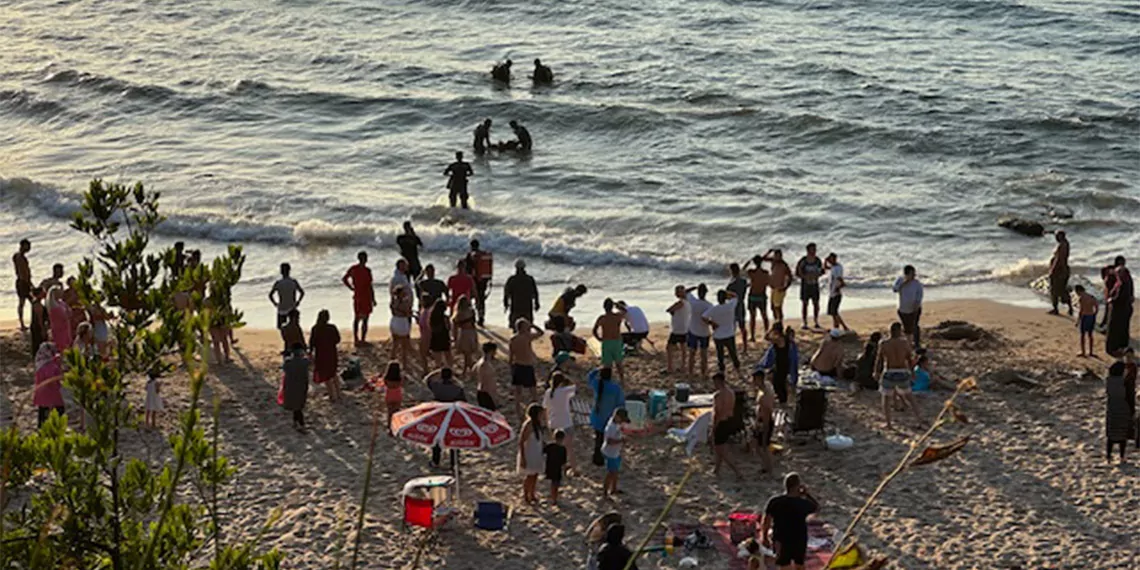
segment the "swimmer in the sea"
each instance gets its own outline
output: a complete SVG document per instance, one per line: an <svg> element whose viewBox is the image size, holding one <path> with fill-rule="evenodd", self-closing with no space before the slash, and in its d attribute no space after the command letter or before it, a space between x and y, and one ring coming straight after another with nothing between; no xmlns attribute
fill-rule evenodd
<svg viewBox="0 0 1140 570"><path fill-rule="evenodd" d="M539 58L534 59L535 68L532 76L533 82L537 85L548 85L553 83L553 73L550 67L542 64Z"/></svg>
<svg viewBox="0 0 1140 570"><path fill-rule="evenodd" d="M523 126L516 121L512 120L509 125L516 135L518 143L517 149L522 152L530 152L532 149L533 142L529 131Z"/></svg>
<svg viewBox="0 0 1140 570"><path fill-rule="evenodd" d="M491 143L489 135L492 124L492 119L487 118L474 129L474 138L473 147L475 153L481 155L489 148L495 146Z"/></svg>
<svg viewBox="0 0 1140 570"><path fill-rule="evenodd" d="M455 208L458 197L463 209L468 209L468 191L467 186L469 177L473 175L473 170L468 162L463 161L463 152L456 152L456 161L448 166L443 173L445 176L449 176L447 186L449 190L449 202L451 208Z"/></svg>
<svg viewBox="0 0 1140 570"><path fill-rule="evenodd" d="M511 75L510 71L512 64L512 60L508 59L503 63L495 65L492 69L491 74L493 79L503 83L509 85L511 80Z"/></svg>

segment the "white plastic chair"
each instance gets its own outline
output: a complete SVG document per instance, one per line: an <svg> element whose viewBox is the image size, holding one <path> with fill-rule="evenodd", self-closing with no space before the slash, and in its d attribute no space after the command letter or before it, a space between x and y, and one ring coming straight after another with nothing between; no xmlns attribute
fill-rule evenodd
<svg viewBox="0 0 1140 570"><path fill-rule="evenodd" d="M669 429L667 436L672 439L686 444L686 455L692 456L696 446L700 443L706 443L708 438L708 432L712 417L712 410L702 414L695 419L690 426L684 429L674 428Z"/></svg>

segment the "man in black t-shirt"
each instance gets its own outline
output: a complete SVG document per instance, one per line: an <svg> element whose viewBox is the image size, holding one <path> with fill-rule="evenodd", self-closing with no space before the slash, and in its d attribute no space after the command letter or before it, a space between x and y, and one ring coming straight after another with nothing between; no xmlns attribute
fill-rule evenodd
<svg viewBox="0 0 1140 570"><path fill-rule="evenodd" d="M423 299L427 295L427 305L421 306L421 310L429 310L436 300L442 300L449 302L449 291L446 283L435 276L435 268L431 263L424 268L423 277L416 285L418 290L417 298Z"/></svg>
<svg viewBox="0 0 1140 570"><path fill-rule="evenodd" d="M516 273L507 279L504 288L504 306L509 315L508 323L515 323L520 317L534 323L534 314L539 308L539 300L537 287L534 278L525 272L526 265L524 260L518 259L515 263Z"/></svg>
<svg viewBox="0 0 1140 570"><path fill-rule="evenodd" d="M463 152L455 152L456 161L447 166L443 174L449 177L447 184L449 191L449 203L451 208L455 208L458 199L462 209L468 209L468 178L474 174L471 165L463 160Z"/></svg>
<svg viewBox="0 0 1140 570"><path fill-rule="evenodd" d="M761 535L764 545L771 548L774 542L777 555L776 565L782 570L794 568L798 570L803 570L807 551L808 537L807 517L819 511L819 503L808 491L798 474L790 473L785 476L785 493L771 498L766 505L761 525ZM768 534L770 528L772 532L770 538Z"/></svg>

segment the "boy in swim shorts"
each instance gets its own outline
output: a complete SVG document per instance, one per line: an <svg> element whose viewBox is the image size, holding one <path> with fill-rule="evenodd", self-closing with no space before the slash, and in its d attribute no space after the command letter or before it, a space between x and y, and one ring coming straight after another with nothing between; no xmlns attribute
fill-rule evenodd
<svg viewBox="0 0 1140 570"><path fill-rule="evenodd" d="M624 383L624 371L622 363L624 356L624 345L621 332L625 317L625 311L615 305L613 299L605 298L603 305L604 312L595 322L593 333L595 337L601 344L601 367L615 367L620 381Z"/></svg>
<svg viewBox="0 0 1140 570"><path fill-rule="evenodd" d="M903 335L902 323L896 322L890 326L890 337L880 343L875 367L876 375L881 378L880 389L882 405L887 428L891 429L891 418L890 401L892 396L900 398L911 409L917 422L922 423L911 392L911 370L914 359L910 343Z"/></svg>
<svg viewBox="0 0 1140 570"><path fill-rule="evenodd" d="M1096 318L1098 311L1098 302L1095 297L1088 293L1083 286L1078 285L1074 289L1078 296L1079 314L1077 325L1079 328L1080 352L1079 356L1086 357L1085 346L1085 341L1087 338L1089 347L1087 356L1094 356L1093 345Z"/></svg>

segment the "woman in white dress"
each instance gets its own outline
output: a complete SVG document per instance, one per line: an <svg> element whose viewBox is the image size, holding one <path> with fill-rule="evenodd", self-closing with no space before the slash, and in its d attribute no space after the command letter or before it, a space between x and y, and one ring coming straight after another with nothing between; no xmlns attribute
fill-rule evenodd
<svg viewBox="0 0 1140 570"><path fill-rule="evenodd" d="M565 434L564 444L567 450L567 463L571 471L576 470L576 465L574 453L574 426L571 408L571 402L576 392L576 387L570 379L561 371L555 371L551 377L551 387L544 393L542 404L546 411L549 429L553 431L562 430Z"/></svg>
<svg viewBox="0 0 1140 570"><path fill-rule="evenodd" d="M525 503L537 503L536 489L538 477L543 471L544 465L543 443L545 428L543 424L543 408L537 404L531 404L526 411L526 418L521 427L519 433L518 471L525 475L523 490Z"/></svg>

